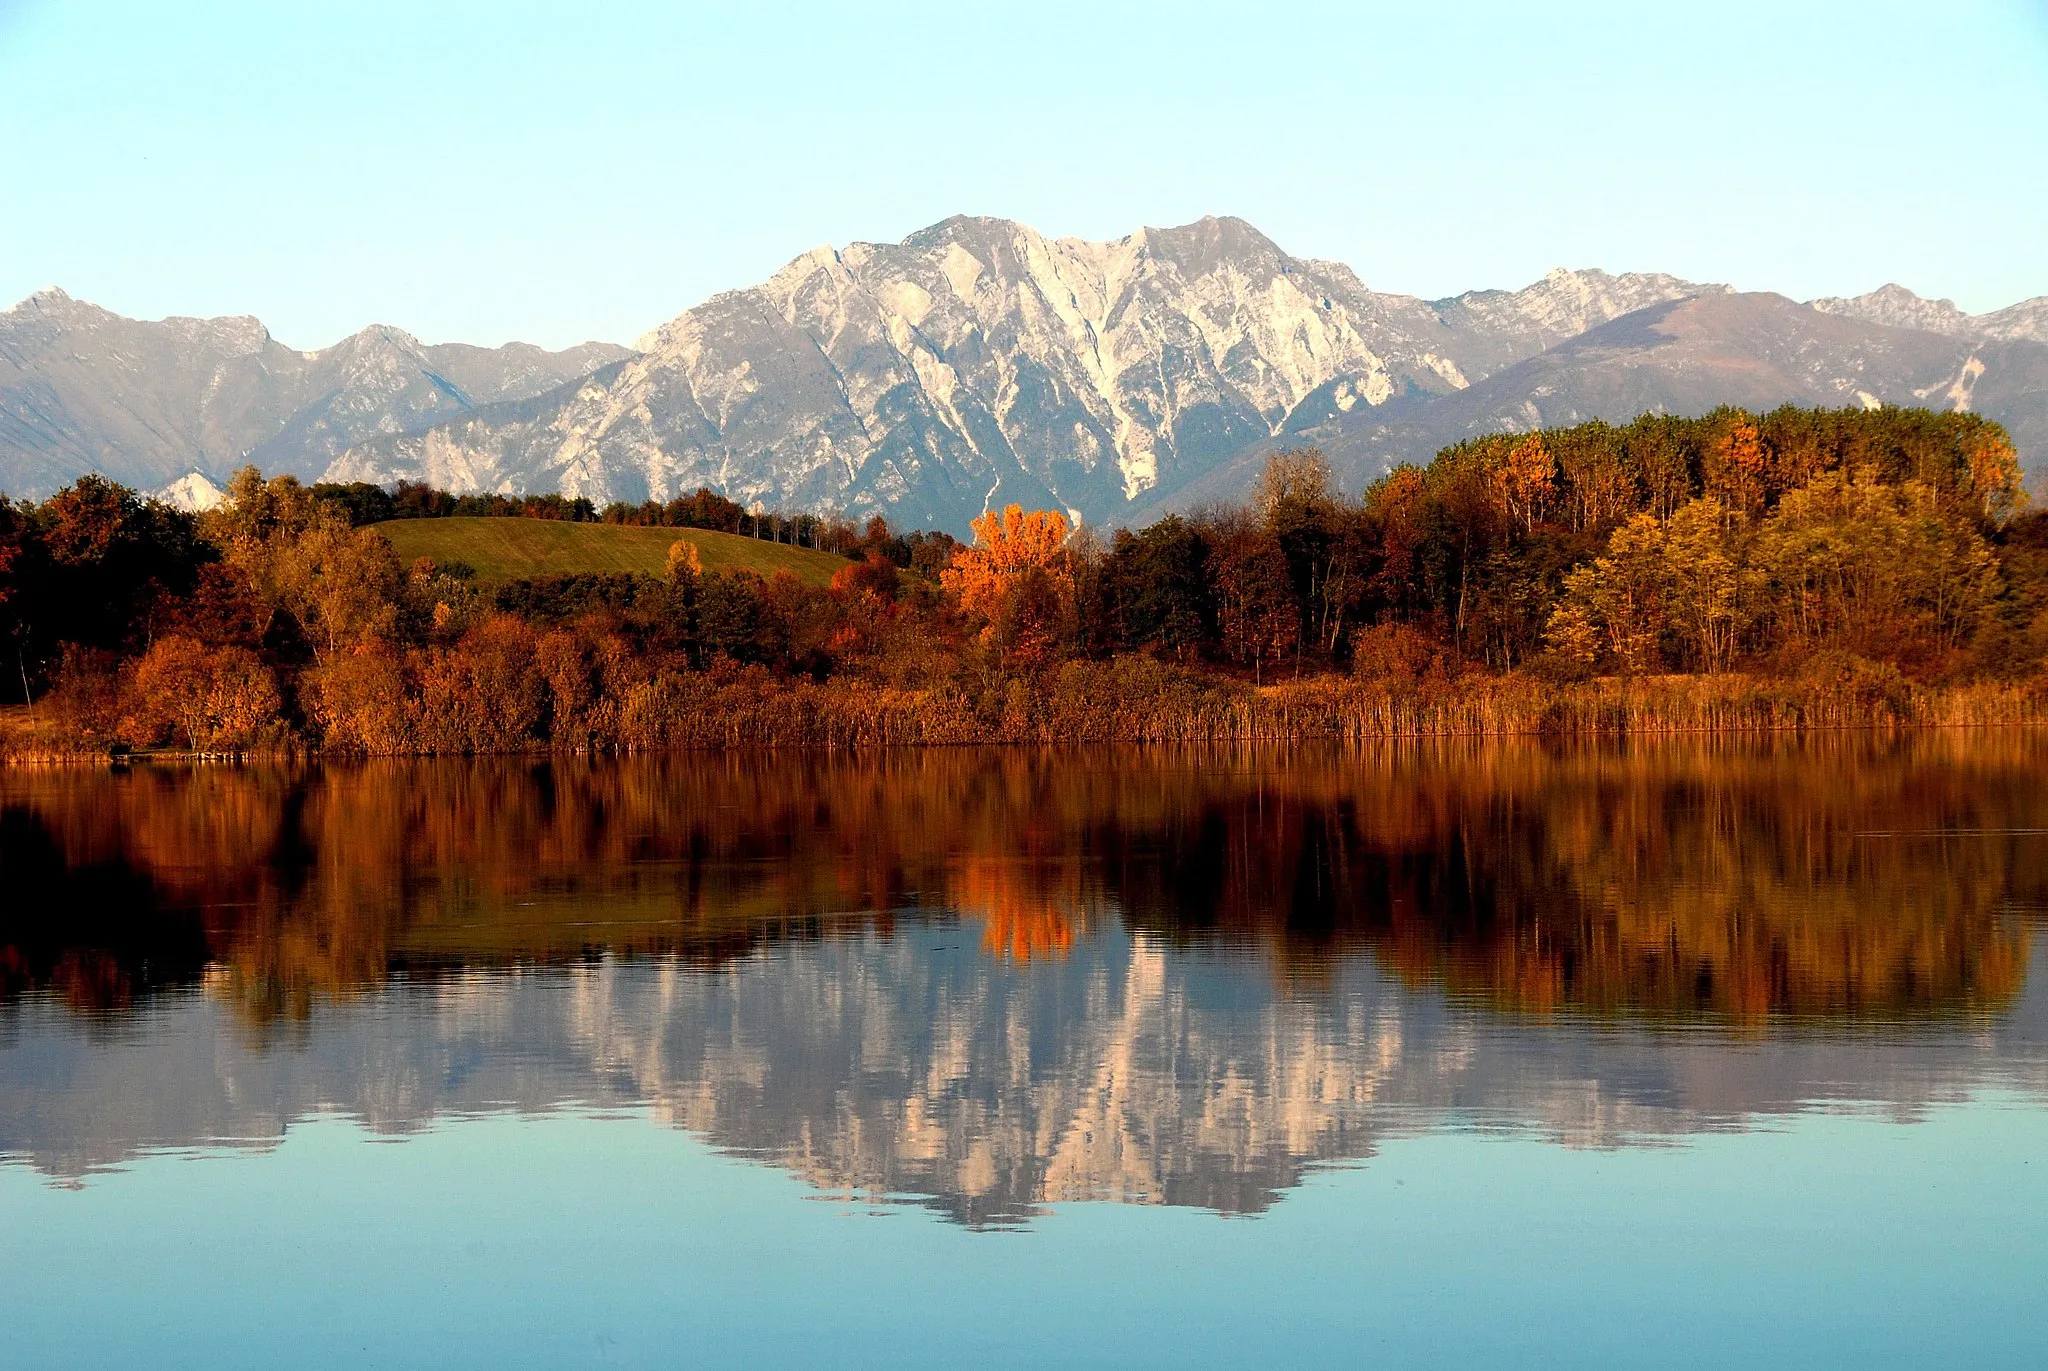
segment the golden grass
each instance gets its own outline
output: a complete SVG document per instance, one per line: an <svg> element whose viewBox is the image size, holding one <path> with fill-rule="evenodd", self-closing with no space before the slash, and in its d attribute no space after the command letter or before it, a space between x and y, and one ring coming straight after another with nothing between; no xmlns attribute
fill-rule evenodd
<svg viewBox="0 0 2048 1371"><path fill-rule="evenodd" d="M722 572L748 570L767 578L785 569L807 584L823 586L849 562L832 554L701 529L644 527L503 517L394 520L376 525L405 565L425 556L441 564L459 561L470 565L485 582L555 575L603 573L638 573L659 576L665 572L669 547L679 539L696 545L703 570Z"/></svg>

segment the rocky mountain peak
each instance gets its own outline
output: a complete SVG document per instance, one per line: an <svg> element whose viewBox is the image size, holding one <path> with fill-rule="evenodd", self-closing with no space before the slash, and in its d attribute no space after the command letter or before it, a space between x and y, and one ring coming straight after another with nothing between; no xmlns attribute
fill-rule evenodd
<svg viewBox="0 0 2048 1371"><path fill-rule="evenodd" d="M87 302L78 300L55 286L35 291L8 309L0 318L18 328L33 325L68 328L91 328L118 317Z"/></svg>
<svg viewBox="0 0 2048 1371"><path fill-rule="evenodd" d="M401 329L375 325L325 349L305 353L282 345L252 316L131 320L49 289L0 314L0 491L39 499L86 471L100 471L138 489L166 489L168 498L204 500L200 481L220 483L238 466L252 461L268 470L316 478L346 447L373 436L408 432L484 403L531 398L629 353L601 344L554 354L530 348L427 347Z"/></svg>
<svg viewBox="0 0 2048 1371"><path fill-rule="evenodd" d="M154 492L153 497L175 508L188 512L197 513L215 508L226 500L226 492L200 472L193 471Z"/></svg>
<svg viewBox="0 0 2048 1371"><path fill-rule="evenodd" d="M1695 283L1661 273L1624 273L1616 276L1601 270L1554 267L1541 280L1518 291L1473 292L1442 303L1447 309L1468 313L1475 321L1495 325L1517 320L1554 341L1573 336L1620 316L1664 301L1732 290L1728 285Z"/></svg>
<svg viewBox="0 0 2048 1371"><path fill-rule="evenodd" d="M1970 332L1972 325L1970 317L1949 299L1925 299L1898 283L1888 283L1875 290L1856 297L1828 297L1810 301L1811 307L1823 313L1855 318L1879 324L1952 334Z"/></svg>
<svg viewBox="0 0 2048 1371"><path fill-rule="evenodd" d="M664 325L643 343L644 356L545 419L461 420L432 439L375 440L335 466L337 480L404 476L555 488L597 499L666 497L701 483L768 504L806 503L957 527L988 504L1016 500L1075 509L1091 520L1113 519L1258 441L1401 396L1439 394L1628 308L1705 289L1669 278L1561 272L1523 292L1461 298L1452 311L1366 288L1347 267L1293 257L1243 219L1217 216L1104 241L1049 237L1013 220L957 215L892 243L860 243L802 253L757 288L720 294Z"/></svg>
<svg viewBox="0 0 2048 1371"><path fill-rule="evenodd" d="M1555 268L1527 286L1430 300L1372 289L1345 264L1293 256L1245 220L1221 215L1105 240L1051 237L1012 219L957 215L900 240L812 248L759 285L721 293L667 321L633 351L596 343L564 352L424 343L394 326L376 325L315 353L281 347L255 319L130 321L47 291L1 316L0 486L33 496L96 468L147 490L194 472L216 482L241 463L336 480L422 479L455 490L559 491L600 501L674 497L704 484L750 504L864 515L959 532L982 509L1009 502L1067 509L1090 522L1123 523L1193 497L1236 498L1265 451L1282 444L1324 442L1355 482L1384 460L1424 460L1445 442L1497 429L1745 403L1932 403L1954 395L2009 426L2031 463L2048 453L2048 297L1977 317L1895 286L1809 307L1662 274Z"/></svg>
<svg viewBox="0 0 2048 1371"><path fill-rule="evenodd" d="M1808 303L1819 312L1885 325L1963 337L2048 342L2048 297L2039 297L1984 315L1970 315L1949 299L1926 299L1898 283L1889 283L1857 297L1824 297Z"/></svg>
<svg viewBox="0 0 2048 1371"><path fill-rule="evenodd" d="M160 321L160 327L192 351L228 358L254 356L273 346L273 338L261 321L251 316L230 316L207 318L173 316Z"/></svg>

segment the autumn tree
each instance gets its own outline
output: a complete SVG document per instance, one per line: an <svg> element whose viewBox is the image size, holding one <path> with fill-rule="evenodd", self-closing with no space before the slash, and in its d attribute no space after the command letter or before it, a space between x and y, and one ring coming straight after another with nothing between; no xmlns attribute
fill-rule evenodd
<svg viewBox="0 0 2048 1371"><path fill-rule="evenodd" d="M1687 503L1666 521L1643 512L1613 533L1605 553L1567 577L1564 594L1547 632L1552 647L1588 665L1604 659L1631 675L1654 670L1665 664L1666 643L1690 669L1713 672L1731 665L1747 613L1743 550L1719 501L1707 497Z"/></svg>
<svg viewBox="0 0 2048 1371"><path fill-rule="evenodd" d="M1745 415L1735 418L1724 433L1712 446L1706 472L1707 493L1718 499L1731 513L1743 518L1753 517L1761 510L1766 497L1769 457L1756 424Z"/></svg>
<svg viewBox="0 0 2048 1371"><path fill-rule="evenodd" d="M862 561L852 563L835 573L829 586L833 593L845 597L868 596L879 602L894 603L900 590L901 574L899 568L877 551L870 551Z"/></svg>
<svg viewBox="0 0 2048 1371"><path fill-rule="evenodd" d="M1530 434L1509 450L1495 473L1495 484L1510 522L1525 533L1532 531L1554 491L1557 466L1541 434Z"/></svg>
<svg viewBox="0 0 2048 1371"><path fill-rule="evenodd" d="M672 583L692 583L702 572L701 558L696 544L684 539L680 539L669 545L666 558L665 577Z"/></svg>
<svg viewBox="0 0 2048 1371"><path fill-rule="evenodd" d="M1302 628L1300 611L1293 596L1290 569L1279 543L1262 529L1241 527L1220 538L1216 556L1218 630L1225 650L1233 659L1253 667L1256 680L1262 683L1266 663L1281 660L1299 647Z"/></svg>
<svg viewBox="0 0 2048 1371"><path fill-rule="evenodd" d="M1961 647L1981 625L2001 587L1995 555L1977 530L1944 513L1934 491L1918 480L1891 487L1868 468L1854 472L1826 471L1804 487L1787 494L1757 534L1757 568L1767 580L1775 624L1782 641L1844 647L1871 657L1907 659Z"/></svg>
<svg viewBox="0 0 2048 1371"><path fill-rule="evenodd" d="M1980 504L1983 517L1993 523L2002 524L2027 507L2027 496L2021 484L2021 470L2016 449L2004 431L1995 425L1987 425L1968 434L1962 445L1969 492Z"/></svg>
<svg viewBox="0 0 2048 1371"><path fill-rule="evenodd" d="M420 747L414 682L407 675L405 654L391 644L365 643L318 663L306 674L304 700L326 747L339 752L385 755L414 751Z"/></svg>
<svg viewBox="0 0 2048 1371"><path fill-rule="evenodd" d="M1723 507L1713 498L1692 501L1671 516L1662 530L1662 551L1666 572L1666 599L1670 624L1692 669L1711 673L1730 667L1746 620L1744 550Z"/></svg>
<svg viewBox="0 0 2048 1371"><path fill-rule="evenodd" d="M429 751L459 753L486 753L512 751L536 742L544 717L547 683L536 662L538 639L530 625L513 615L491 615L451 647L428 649L419 669L419 731Z"/></svg>
<svg viewBox="0 0 2048 1371"><path fill-rule="evenodd" d="M203 528L259 591L298 622L320 653L331 654L392 633L397 624L402 572L388 542L372 528L355 528L337 502L317 499L293 477L284 476L265 481L254 467L241 470L231 481L227 501L207 515Z"/></svg>
<svg viewBox="0 0 2048 1371"><path fill-rule="evenodd" d="M159 639L136 665L131 690L137 740L151 744L167 736L182 738L187 747L199 751L243 750L281 729L282 700L273 674L251 650L234 646L211 647L187 637L173 636Z"/></svg>
<svg viewBox="0 0 2048 1371"><path fill-rule="evenodd" d="M1564 597L1550 622L1548 634L1552 646L1564 655L1590 665L1605 658L1630 675L1661 669L1661 641L1668 623L1669 580L1665 529L1661 521L1648 512L1637 515L1612 534L1606 552L1567 577Z"/></svg>
<svg viewBox="0 0 2048 1371"><path fill-rule="evenodd" d="M987 512L972 521L975 543L955 553L951 565L940 574L941 585L956 595L964 612L983 623L982 641L1023 665L1040 665L1049 659L1060 635L1063 621L1074 605L1075 575L1066 547L1071 526L1060 511L1027 511L1012 503L999 514Z"/></svg>
<svg viewBox="0 0 2048 1371"><path fill-rule="evenodd" d="M199 544L191 517L97 475L84 476L35 508L30 519L37 555L24 561L23 569L38 572L16 611L45 638L112 650L139 638L146 647L152 619L169 598L187 593L211 552Z"/></svg>

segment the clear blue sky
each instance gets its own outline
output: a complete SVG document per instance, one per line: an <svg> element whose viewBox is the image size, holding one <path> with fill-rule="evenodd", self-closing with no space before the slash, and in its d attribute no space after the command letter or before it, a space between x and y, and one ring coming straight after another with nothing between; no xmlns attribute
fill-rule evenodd
<svg viewBox="0 0 2048 1371"><path fill-rule="evenodd" d="M957 3L755 4L117 3L0 0L0 302L52 283L129 315L256 313L287 343L319 347L371 321L397 323L432 341L629 339L714 291L752 283L816 243L893 239L957 211L1018 217L1049 233L1105 237L1216 212L1243 215L1295 253L1346 260L1370 286L1433 295L1525 283L1553 265L1661 270L1798 296L1857 292L1893 279L1979 311L2048 292L2048 0L1596 5Z"/></svg>

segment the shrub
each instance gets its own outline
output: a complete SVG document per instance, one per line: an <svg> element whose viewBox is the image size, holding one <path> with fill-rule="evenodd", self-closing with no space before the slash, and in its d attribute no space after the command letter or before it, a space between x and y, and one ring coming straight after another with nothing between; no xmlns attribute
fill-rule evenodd
<svg viewBox="0 0 2048 1371"><path fill-rule="evenodd" d="M209 647L188 637L174 636L158 640L136 665L128 688L130 728L136 741L148 744L179 738L194 751L243 751L277 738L283 731L282 700L274 675L253 652L238 646Z"/></svg>

